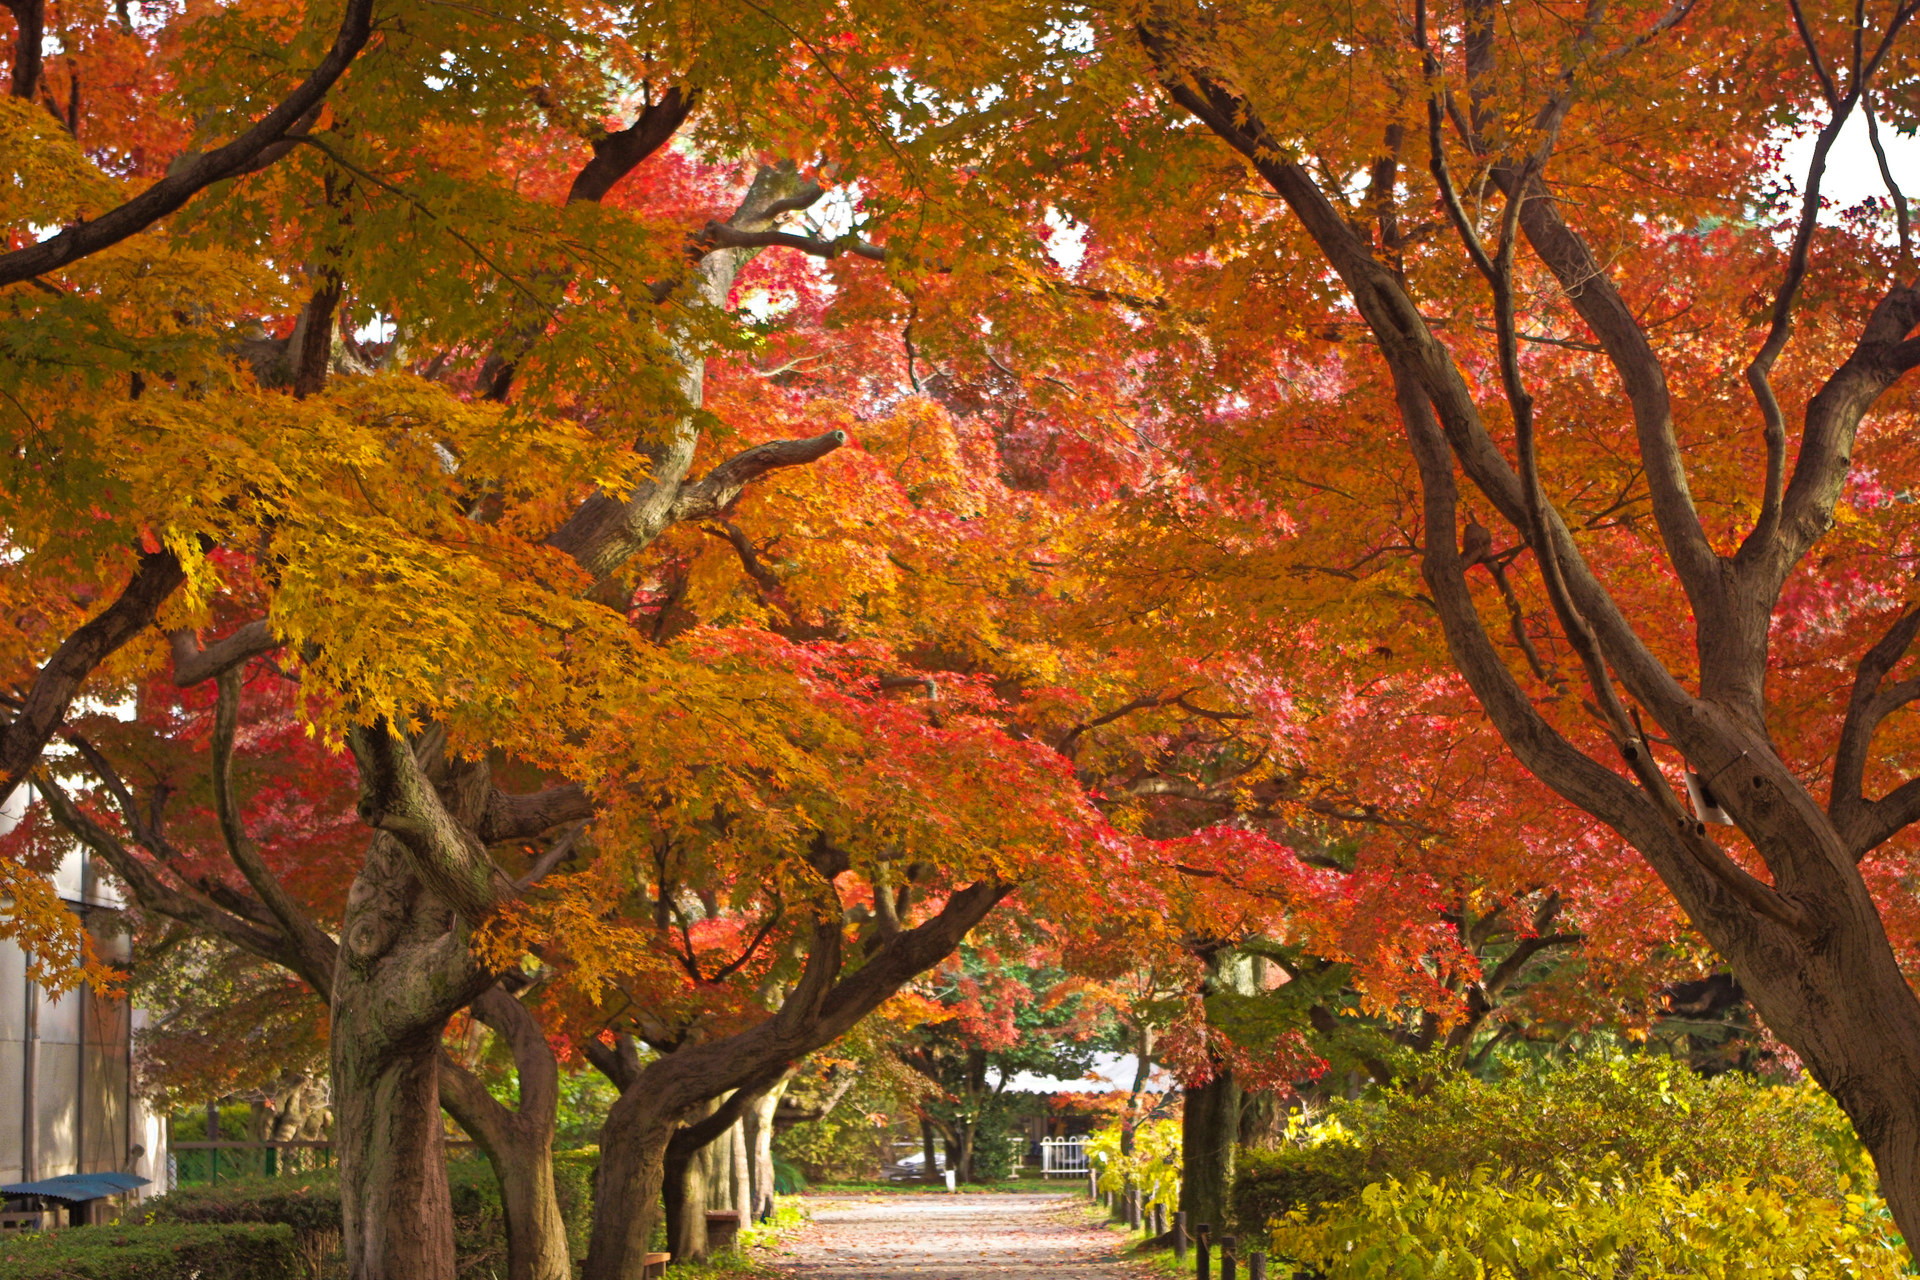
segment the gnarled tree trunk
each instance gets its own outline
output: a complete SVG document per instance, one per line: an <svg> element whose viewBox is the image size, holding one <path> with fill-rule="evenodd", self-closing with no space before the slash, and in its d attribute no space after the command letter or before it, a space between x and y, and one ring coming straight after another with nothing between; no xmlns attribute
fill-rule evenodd
<svg viewBox="0 0 1920 1280"><path fill-rule="evenodd" d="M1189 1088L1184 1095L1182 1115L1182 1171L1180 1206L1187 1212L1189 1224L1212 1224L1216 1239L1229 1228L1235 1145L1238 1137L1241 1088L1231 1071L1223 1068L1205 1084Z"/></svg>
<svg viewBox="0 0 1920 1280"><path fill-rule="evenodd" d="M494 986L473 1003L473 1014L505 1039L513 1054L519 1087L518 1107L510 1110L493 1097L479 1078L450 1060L442 1060L442 1103L485 1153L500 1187L508 1247L508 1280L570 1280L572 1269L565 1224L560 1213L553 1172L553 1146L558 1104L558 1065L542 1028L529 1010L501 986Z"/></svg>
<svg viewBox="0 0 1920 1280"><path fill-rule="evenodd" d="M777 1085L799 1058L839 1038L909 981L945 958L1008 891L1008 887L988 880L954 892L939 912L920 926L878 938L863 966L840 981L843 939L840 913L817 921L803 972L779 1010L754 1027L724 1038L685 1046L640 1068L634 1056L615 1063L604 1049L595 1052L596 1066L605 1061L626 1081L602 1128L601 1159L595 1186L595 1223L584 1274L585 1280L638 1280L651 1231L658 1217L669 1147L677 1141L692 1153L726 1131L760 1095ZM712 1114L682 1129L679 1122L705 1101L731 1094Z"/></svg>
<svg viewBox="0 0 1920 1280"><path fill-rule="evenodd" d="M438 1088L438 1033L421 1033L397 1044L377 1034L362 1035L364 1005L350 1001L348 1011L333 1022L333 1071L339 1098L336 1109L335 1148L340 1170L343 1246L352 1280L453 1280L454 1242Z"/></svg>
<svg viewBox="0 0 1920 1280"><path fill-rule="evenodd" d="M775 1114L791 1080L791 1072L750 1105L743 1120L744 1133L748 1156L749 1210L752 1222L768 1221L774 1213L776 1176L773 1160L772 1144L775 1136Z"/></svg>
<svg viewBox="0 0 1920 1280"><path fill-rule="evenodd" d="M663 1160L662 1196L667 1232L668 1249L676 1262L703 1260L709 1252L706 1218L712 1186L706 1145L695 1145L681 1130L670 1142ZM694 1108L689 1118L696 1121L712 1114L716 1107L710 1102Z"/></svg>
<svg viewBox="0 0 1920 1280"><path fill-rule="evenodd" d="M370 840L367 858L349 894L332 993L332 1077L335 1094L335 1140L341 1173L344 1253L351 1280L454 1280L453 1236L441 1110L441 1037L450 1018L492 986L495 979L474 963L461 922L443 896L422 881L422 859L383 829ZM399 812L411 823L424 810L475 826L489 791L485 766L462 762L444 766L437 758L437 737L416 748L427 755L441 784L431 784L410 747L378 727L353 735L369 797L362 802L378 823ZM444 877L450 890L458 891L458 864Z"/></svg>

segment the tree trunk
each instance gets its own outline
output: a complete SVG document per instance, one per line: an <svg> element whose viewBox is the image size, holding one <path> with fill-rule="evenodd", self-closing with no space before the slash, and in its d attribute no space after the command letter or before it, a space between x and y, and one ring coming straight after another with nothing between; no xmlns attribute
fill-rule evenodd
<svg viewBox="0 0 1920 1280"><path fill-rule="evenodd" d="M750 1163L749 1171L750 1203L753 1222L768 1221L774 1213L776 1176L773 1162L772 1143L775 1133L775 1114L791 1078L789 1074L753 1104L745 1114L744 1125Z"/></svg>
<svg viewBox="0 0 1920 1280"><path fill-rule="evenodd" d="M331 1043L337 1153L342 1187L343 1245L349 1280L454 1280L453 1234L439 1088L442 1034L451 1016L481 996L494 982L472 959L462 925L444 900L428 889L409 850L383 830L370 839L366 861L349 892L332 991ZM487 792L485 766L457 763L436 769L454 812L463 815ZM413 752L403 743L393 753L415 768Z"/></svg>
<svg viewBox="0 0 1920 1280"><path fill-rule="evenodd" d="M1241 1090L1232 1072L1223 1069L1208 1083L1187 1089L1183 1100L1182 1123L1182 1173L1180 1203L1192 1224L1211 1224L1216 1239L1228 1229L1234 1148L1238 1132Z"/></svg>
<svg viewBox="0 0 1920 1280"><path fill-rule="evenodd" d="M519 1087L519 1107L511 1110L494 1098L477 1076L448 1059L442 1061L442 1100L448 1112L476 1140L488 1160L500 1189L508 1248L508 1280L570 1280L572 1269L565 1224L560 1214L553 1172L553 1144L558 1104L558 1064L541 1026L529 1009L498 985L473 1002L474 1016L503 1036L513 1053Z"/></svg>
<svg viewBox="0 0 1920 1280"><path fill-rule="evenodd" d="M957 1182L970 1183L974 1181L974 1151L976 1131L976 1121L970 1117L962 1117L955 1125L958 1141L957 1151L951 1153Z"/></svg>
<svg viewBox="0 0 1920 1280"><path fill-rule="evenodd" d="M709 1183L706 1151L702 1148L690 1148L684 1144L671 1143L662 1160L662 1182L668 1249L676 1263L705 1259L709 1246L706 1228ZM712 1112L712 1104L695 1111Z"/></svg>
<svg viewBox="0 0 1920 1280"><path fill-rule="evenodd" d="M931 1122L923 1118L921 1122L924 1166L923 1175L929 1181L937 1179L938 1159L935 1129Z"/></svg>
<svg viewBox="0 0 1920 1280"><path fill-rule="evenodd" d="M600 1161L596 1172L594 1224L584 1274L592 1280L639 1280L667 1180L666 1155L675 1125L674 1118L637 1106L623 1109L628 1092L613 1106L602 1129Z"/></svg>
<svg viewBox="0 0 1920 1280"><path fill-rule="evenodd" d="M752 1027L727 1037L687 1045L640 1068L636 1054L589 1046L590 1058L623 1089L602 1128L601 1158L595 1184L596 1219L583 1280L638 1280L665 1178L668 1150L677 1144L690 1155L729 1128L755 1099L778 1083L801 1057L839 1038L912 979L944 959L1009 890L998 882L984 881L956 891L933 917L870 948L861 966L842 980L843 920L838 914L816 918L804 968L777 1012ZM733 1093L712 1116L680 1130L678 1120L710 1099Z"/></svg>
<svg viewBox="0 0 1920 1280"><path fill-rule="evenodd" d="M753 1222L752 1183L744 1117L729 1130L729 1151L731 1167L731 1206L740 1216L740 1224L743 1229ZM751 1105L746 1114L752 1115Z"/></svg>
<svg viewBox="0 0 1920 1280"><path fill-rule="evenodd" d="M437 1038L416 1037L410 1045L392 1047L360 1033L355 1001L338 1001L333 1026L333 1075L336 1091L335 1151L339 1159L343 1246L350 1280L452 1280L455 1274L453 1229L439 1099Z"/></svg>

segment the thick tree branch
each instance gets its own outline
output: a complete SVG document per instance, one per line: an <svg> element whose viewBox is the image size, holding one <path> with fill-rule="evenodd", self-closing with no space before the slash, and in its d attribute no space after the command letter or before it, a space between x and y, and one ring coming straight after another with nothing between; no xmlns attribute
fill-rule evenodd
<svg viewBox="0 0 1920 1280"><path fill-rule="evenodd" d="M672 138L695 106L700 95L698 89L676 85L669 88L659 99L645 107L633 123L625 129L594 140L592 144L593 157L575 176L566 198L566 203L598 202L624 177Z"/></svg>
<svg viewBox="0 0 1920 1280"><path fill-rule="evenodd" d="M715 248L788 248L829 260L848 253L875 261L886 261L886 250L852 235L826 240L776 230L744 231L724 223L710 221L693 239L692 251L697 255Z"/></svg>
<svg viewBox="0 0 1920 1280"><path fill-rule="evenodd" d="M755 1102L787 1074L786 1068L768 1068L755 1079L731 1092L712 1113L676 1130L669 1144L669 1159L679 1156L688 1156L705 1148L732 1128Z"/></svg>
<svg viewBox="0 0 1920 1280"><path fill-rule="evenodd" d="M516 892L512 880L488 855L482 842L450 813L417 761L412 748L383 721L351 730L347 737L363 782L358 808L362 819L371 828L388 832L407 849L417 872L431 890L470 923L478 923Z"/></svg>
<svg viewBox="0 0 1920 1280"><path fill-rule="evenodd" d="M171 551L141 554L132 577L116 601L71 634L40 669L17 714L0 732L0 801L7 797L34 768L45 746L63 721L79 687L99 665L153 622L165 600L186 579L182 567Z"/></svg>
<svg viewBox="0 0 1920 1280"><path fill-rule="evenodd" d="M519 1095L518 1108L509 1108L493 1096L480 1078L443 1053L440 1060L441 1105L495 1158L512 1158L516 1153L516 1141L529 1131L549 1125L558 1101L559 1066L539 1021L525 1005L502 986L495 985L482 994L469 1006L473 1016L503 1037L514 1059Z"/></svg>
<svg viewBox="0 0 1920 1280"><path fill-rule="evenodd" d="M282 643L274 634L267 620L259 619L244 624L223 639L203 647L193 629L180 629L168 633L173 659L173 681L176 687L185 688L219 676L228 670L274 650Z"/></svg>
<svg viewBox="0 0 1920 1280"><path fill-rule="evenodd" d="M769 442L749 448L720 463L699 480L683 486L671 509L674 522L682 522L714 516L726 510L749 484L778 469L808 464L844 446L849 438L845 432L837 429L810 438Z"/></svg>
<svg viewBox="0 0 1920 1280"><path fill-rule="evenodd" d="M597 813L597 807L582 785L569 783L526 794L514 794L496 790L489 794L476 834L481 843L488 846L534 839L558 827L591 819Z"/></svg>
<svg viewBox="0 0 1920 1280"><path fill-rule="evenodd" d="M611 1046L596 1038L589 1038L584 1042L583 1051L590 1063L597 1069L624 1095L638 1081L643 1068L633 1036L617 1033Z"/></svg>
<svg viewBox="0 0 1920 1280"><path fill-rule="evenodd" d="M681 354L681 391L690 412L670 426L667 437L652 449L652 478L623 498L603 492L592 494L548 540L548 544L573 558L597 580L604 579L650 543L677 519L711 514L722 506L709 500L681 502L701 434L694 416L704 399L704 355L690 349ZM817 185L801 180L791 166L763 167L727 225L746 232L770 230L777 210L785 211L799 192L818 191ZM693 272L692 290L695 300L709 307L724 307L737 272L753 251L745 249L716 249L704 255ZM716 488L710 488L704 499L719 497Z"/></svg>
<svg viewBox="0 0 1920 1280"><path fill-rule="evenodd" d="M277 921L292 945L307 957L302 970L331 972L338 946L312 919L272 873L245 830L233 784L233 763L242 679L237 667L230 667L219 676L211 747L213 792L218 820L230 858ZM331 989L325 985L316 988L324 993Z"/></svg>
<svg viewBox="0 0 1920 1280"><path fill-rule="evenodd" d="M31 102L36 97L41 79L45 13L45 0L6 0L6 5L15 18L17 31L11 70L10 96Z"/></svg>
<svg viewBox="0 0 1920 1280"><path fill-rule="evenodd" d="M204 188L249 171L271 147L282 142L306 114L318 105L365 45L370 35L374 0L347 0L337 37L319 65L282 102L232 142L179 162L172 172L129 201L91 221L77 222L49 239L0 255L0 286L30 279L64 266L135 235L178 210Z"/></svg>

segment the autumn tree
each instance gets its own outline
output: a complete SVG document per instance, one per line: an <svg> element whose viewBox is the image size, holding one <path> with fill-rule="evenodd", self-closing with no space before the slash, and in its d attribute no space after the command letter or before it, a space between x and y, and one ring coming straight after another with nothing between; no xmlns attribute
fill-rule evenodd
<svg viewBox="0 0 1920 1280"><path fill-rule="evenodd" d="M1642 856L1779 1034L1841 1102L1874 1154L1895 1217L1920 1230L1920 1116L1913 1107L1920 1010L1902 964L1912 953L1903 876L1916 798L1904 708L1920 687L1900 676L1920 615L1905 603L1908 518L1897 478L1911 461L1911 406L1889 393L1920 356L1906 201L1895 187L1885 212L1823 225L1823 167L1848 120L1907 125L1911 7L1681 5L1571 6L1540 4L1227 11L1169 4L1103 9L1069 38L1022 40L1037 16L991 45L1035 75L968 124L985 135L1010 118L1061 143L1060 202L1085 220L1093 278L1130 276L1141 327L1203 326L1221 358L1161 369L1194 390L1192 446L1246 404L1259 464L1216 480L1200 505L1266 501L1289 507L1299 555L1270 544L1293 578L1328 590L1268 593L1265 612L1185 577L1220 629L1328 619L1328 600L1400 601L1358 621L1345 667L1370 650L1392 663L1412 632L1444 635L1446 658L1525 770ZM1815 129L1810 167L1780 191L1775 132L1787 120ZM1413 515L1371 547L1336 535L1376 529L1408 494ZM963 115L965 71L929 68ZM1018 157L982 155L982 178L1011 173L1038 143ZM1080 59L1069 77L1049 73L1072 50ZM1390 490L1349 487L1386 471Z"/></svg>

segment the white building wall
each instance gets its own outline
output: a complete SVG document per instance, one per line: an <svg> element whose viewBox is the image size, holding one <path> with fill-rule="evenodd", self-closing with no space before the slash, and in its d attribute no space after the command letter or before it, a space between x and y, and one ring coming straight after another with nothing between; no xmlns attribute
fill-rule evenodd
<svg viewBox="0 0 1920 1280"><path fill-rule="evenodd" d="M12 940L0 939L0 1184L85 1172L129 1171L154 1180L141 1196L165 1192L165 1122L138 1109L131 1090L131 1047L135 1016L124 999L107 999L85 987L54 999L26 977L26 955ZM76 850L64 858L52 877L61 897L82 914L102 956L123 965L130 960L130 945L119 918L122 901L83 852ZM28 789L20 788L0 809L0 835L12 829L24 812Z"/></svg>

